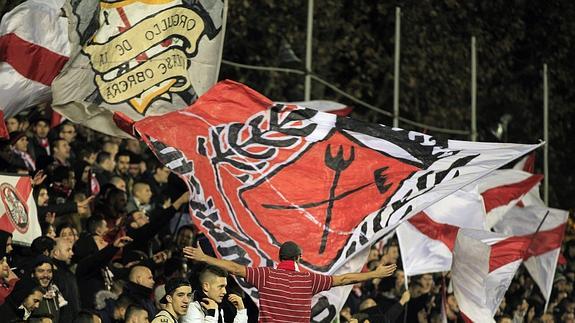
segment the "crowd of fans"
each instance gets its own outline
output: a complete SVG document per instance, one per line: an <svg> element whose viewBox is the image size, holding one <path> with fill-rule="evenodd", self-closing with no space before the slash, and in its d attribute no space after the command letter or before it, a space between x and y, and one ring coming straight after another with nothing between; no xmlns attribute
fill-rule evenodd
<svg viewBox="0 0 575 323"><path fill-rule="evenodd" d="M205 252L214 255L207 238L191 223L187 208L188 194L186 186L154 157L148 149L137 140L112 138L66 121L52 128L50 114L43 108L29 114L5 119L11 138L0 143L0 170L6 173L29 174L33 177L33 196L37 206L42 233L29 247L13 244L11 234L0 230L0 321L73 322L148 322L164 306L160 301L165 295L165 282L173 278L189 279L196 290L202 265L185 259L182 252L185 246L200 245ZM400 268L393 276L355 285L340 315L340 322L440 322L442 317L442 299L446 300L445 313L448 322L464 322L449 284L449 274L428 274L409 278L407 292L404 273ZM559 267L549 305L545 311L545 300L531 278L523 269L516 275L496 316L497 322L574 322L575 240L573 223L569 223L564 252L567 263ZM397 244L393 239L384 246L372 248L366 270L375 268L379 263L401 263ZM228 278L228 292L243 298L251 322L257 322L257 308L232 279ZM221 306L227 318L234 318L238 301L235 296L223 299Z"/></svg>

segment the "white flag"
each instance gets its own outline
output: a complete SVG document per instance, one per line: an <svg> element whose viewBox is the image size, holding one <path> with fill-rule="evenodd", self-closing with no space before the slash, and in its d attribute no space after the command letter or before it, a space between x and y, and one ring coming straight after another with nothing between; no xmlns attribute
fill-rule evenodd
<svg viewBox="0 0 575 323"><path fill-rule="evenodd" d="M459 190L416 215L400 225L396 230L401 250L401 256L405 274L411 276L425 273L442 272L451 270L453 248L459 227L481 230L485 229L485 211L483 205L483 200L476 190L467 191Z"/></svg>
<svg viewBox="0 0 575 323"><path fill-rule="evenodd" d="M493 229L497 232L512 235L531 235L536 234L533 238L533 243L526 254L524 264L530 274L539 287L547 302L548 302L553 284L553 281L564 235L569 211L548 208L534 205L522 208L516 207L509 211L501 221L495 225ZM543 222L538 232L535 233L542 220Z"/></svg>
<svg viewBox="0 0 575 323"><path fill-rule="evenodd" d="M70 45L67 37L68 27L68 19L60 13L65 0L27 0L3 16L0 25L0 108L4 113L4 117L10 117L29 107L44 102L49 102L51 98L51 91L50 86L53 80L67 61L70 51Z"/></svg>

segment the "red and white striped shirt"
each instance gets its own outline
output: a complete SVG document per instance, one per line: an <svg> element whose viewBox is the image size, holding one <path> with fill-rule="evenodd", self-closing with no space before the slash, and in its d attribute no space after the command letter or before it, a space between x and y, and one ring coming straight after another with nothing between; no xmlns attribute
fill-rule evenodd
<svg viewBox="0 0 575 323"><path fill-rule="evenodd" d="M332 287L333 280L331 276L322 275L310 272L302 272L271 268L267 267L246 267L246 281L258 289L259 293L259 322L263 323L274 322L287 322L291 323L302 322L310 322L311 312L311 302L313 295Z"/></svg>

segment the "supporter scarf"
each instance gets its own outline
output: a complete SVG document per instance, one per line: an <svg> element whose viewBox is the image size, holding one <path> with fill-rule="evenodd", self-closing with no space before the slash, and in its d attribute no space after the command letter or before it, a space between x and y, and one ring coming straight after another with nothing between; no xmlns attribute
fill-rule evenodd
<svg viewBox="0 0 575 323"><path fill-rule="evenodd" d="M300 271L298 266L296 262L292 260L285 260L287 261L282 261L277 265L277 269L279 269L291 271L295 271L299 272Z"/></svg>

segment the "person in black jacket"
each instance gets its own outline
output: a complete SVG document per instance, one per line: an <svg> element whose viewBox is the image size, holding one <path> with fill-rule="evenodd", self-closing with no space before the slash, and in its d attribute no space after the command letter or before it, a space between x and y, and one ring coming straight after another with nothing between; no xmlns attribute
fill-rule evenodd
<svg viewBox="0 0 575 323"><path fill-rule="evenodd" d="M29 277L26 277L16 283L14 289L0 308L0 317L3 323L26 321L34 310L38 308L42 299L42 292L41 287L38 283L38 281Z"/></svg>
<svg viewBox="0 0 575 323"><path fill-rule="evenodd" d="M148 317L154 317L157 313L152 296L154 284L155 283L152 271L148 267L141 265L137 265L131 268L129 276L129 280L125 286L122 296L126 296L133 300L134 303L145 308L148 313Z"/></svg>
<svg viewBox="0 0 575 323"><path fill-rule="evenodd" d="M95 294L101 290L110 289L112 284L112 276L108 266L114 256L122 248L133 240L126 236L117 238L111 245L103 241L102 235L106 235L106 222L101 217L98 219L92 219L97 217L92 215L88 224L88 230L89 234L82 237L77 241L74 247L74 251L78 264L76 271L76 277L80 293L81 308L85 308L94 309Z"/></svg>
<svg viewBox="0 0 575 323"><path fill-rule="evenodd" d="M80 298L78 287L75 274L70 270L70 265L73 253L72 248L72 243L69 239L61 238L56 238L56 245L52 253L52 258L54 263L57 268L53 275L53 281L58 287L63 296L69 303L60 309L60 322L71 322L80 310L79 298Z"/></svg>

